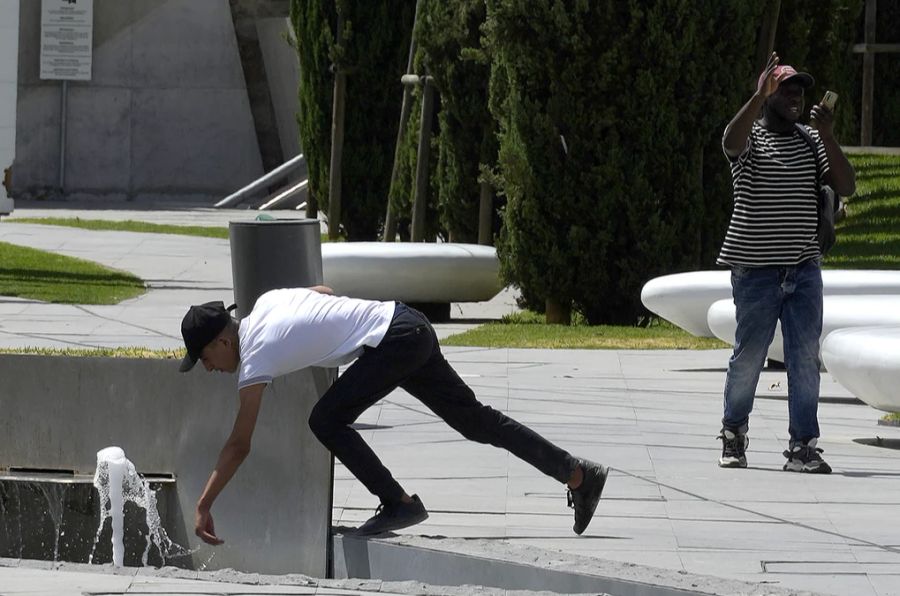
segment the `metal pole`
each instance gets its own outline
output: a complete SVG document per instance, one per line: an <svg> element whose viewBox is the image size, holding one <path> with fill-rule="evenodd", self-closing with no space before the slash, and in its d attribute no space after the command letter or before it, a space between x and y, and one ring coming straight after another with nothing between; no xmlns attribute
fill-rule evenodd
<svg viewBox="0 0 900 596"><path fill-rule="evenodd" d="M331 241L339 238L341 218L341 167L343 146L346 76L338 60L334 66L335 72L332 127L332 145L329 178L328 236ZM342 41L343 17L339 12L337 28L337 45L341 47Z"/></svg>
<svg viewBox="0 0 900 596"><path fill-rule="evenodd" d="M872 146L872 114L874 94L874 64L875 54L868 46L863 56L863 72L861 105L860 146ZM874 44L876 33L876 0L866 0L865 9L864 44Z"/></svg>
<svg viewBox="0 0 900 596"><path fill-rule="evenodd" d="M430 154L430 141L432 122L434 88L430 76L419 77L423 85L423 97L416 170L416 176L415 195L413 196L411 242L419 242L424 240L425 230L425 219L428 194L428 165Z"/></svg>
<svg viewBox="0 0 900 596"><path fill-rule="evenodd" d="M66 152L67 138L66 140L67 128L67 86L68 81L64 79L62 82L60 94L60 134L59 157L59 190L62 195L65 188Z"/></svg>
<svg viewBox="0 0 900 596"><path fill-rule="evenodd" d="M390 184L388 192L388 200L383 235L383 242L393 242L396 235L396 222L391 209L392 198L391 193L397 178L400 147L405 133L411 109L411 102L412 90L410 86L403 84L403 94L400 119L395 146L395 151ZM406 74L412 74L414 58L416 48L415 33L415 27L423 0L417 0L415 9L413 27L410 44Z"/></svg>

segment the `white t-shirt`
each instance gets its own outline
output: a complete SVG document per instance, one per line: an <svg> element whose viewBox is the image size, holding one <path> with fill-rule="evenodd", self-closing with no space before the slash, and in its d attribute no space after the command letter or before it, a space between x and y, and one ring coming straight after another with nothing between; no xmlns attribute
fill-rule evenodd
<svg viewBox="0 0 900 596"><path fill-rule="evenodd" d="M239 333L240 343L239 388L260 383L269 383L275 377L311 366L336 367L358 357L364 346L377 347L386 333L393 317L395 306L394 301L382 302L327 295L305 288L273 289L259 297L251 313L240 322Z"/></svg>

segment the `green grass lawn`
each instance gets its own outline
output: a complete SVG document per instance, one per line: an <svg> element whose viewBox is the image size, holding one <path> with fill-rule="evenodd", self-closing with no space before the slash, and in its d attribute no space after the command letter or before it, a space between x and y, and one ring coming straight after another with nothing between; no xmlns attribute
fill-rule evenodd
<svg viewBox="0 0 900 596"><path fill-rule="evenodd" d="M825 260L824 266L828 268L873 269L900 269L900 156L872 155L852 155L848 156L857 173L857 193L847 201L847 217L837 224L837 243Z"/></svg>
<svg viewBox="0 0 900 596"><path fill-rule="evenodd" d="M99 348L67 348L63 349L26 347L12 349L0 348L0 354L18 354L52 356L95 357L104 357L158 359L176 359L181 360L185 354L185 349L164 350L158 349L150 349L139 347Z"/></svg>
<svg viewBox="0 0 900 596"><path fill-rule="evenodd" d="M572 326L543 324L543 315L527 311L505 316L501 321L484 324L465 332L451 336L441 341L441 345L454 346L500 347L513 348L588 349L718 349L728 347L724 342L714 338L698 338L665 321L657 322L648 327L620 326L607 325L589 326L577 317Z"/></svg>
<svg viewBox="0 0 900 596"><path fill-rule="evenodd" d="M166 224L159 224L130 220L115 221L111 220L99 220L75 218L39 218L17 217L6 221L10 223L24 223L70 227L92 230L109 231L122 231L148 233L185 235L225 239L229 238L229 227L213 226L186 226ZM329 242L327 234L321 234L321 242Z"/></svg>
<svg viewBox="0 0 900 596"><path fill-rule="evenodd" d="M26 223L72 227L91 230L120 231L185 235L228 239L228 227L202 226L186 226L150 223L131 220L118 221L104 220L96 220L76 218L16 218L7 220L8 223Z"/></svg>
<svg viewBox="0 0 900 596"><path fill-rule="evenodd" d="M82 304L112 304L142 294L145 290L143 281L127 272L117 271L89 261L67 257L44 251L0 243L0 295L20 297L57 303ZM228 227L164 225L131 220L115 221L74 218L22 218L7 219L2 225L24 223L71 227L91 230L173 234L227 239L229 235ZM327 241L327 237L323 235L322 242Z"/></svg>
<svg viewBox="0 0 900 596"><path fill-rule="evenodd" d="M16 245L0 242L0 295L26 298L56 303L85 304L114 304L141 294L146 290L143 281L129 273L111 269L89 261L55 254Z"/></svg>

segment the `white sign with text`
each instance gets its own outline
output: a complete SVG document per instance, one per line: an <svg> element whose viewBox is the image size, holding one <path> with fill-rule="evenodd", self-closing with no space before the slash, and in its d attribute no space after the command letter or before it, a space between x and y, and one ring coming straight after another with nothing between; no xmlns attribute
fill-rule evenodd
<svg viewBox="0 0 900 596"><path fill-rule="evenodd" d="M92 64L93 10L93 0L42 0L40 71L40 79L71 80L90 80Z"/></svg>

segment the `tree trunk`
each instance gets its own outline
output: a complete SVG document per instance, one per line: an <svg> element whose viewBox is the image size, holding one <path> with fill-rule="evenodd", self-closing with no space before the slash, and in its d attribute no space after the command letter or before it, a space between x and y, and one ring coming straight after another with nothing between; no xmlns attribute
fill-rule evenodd
<svg viewBox="0 0 900 596"><path fill-rule="evenodd" d="M545 303L545 315L547 324L554 324L571 325L571 305L567 303L564 304L553 299L547 299Z"/></svg>
<svg viewBox="0 0 900 596"><path fill-rule="evenodd" d="M760 25L755 62L755 71L752 76L751 89L755 90L757 86L757 79L760 73L764 70L769 58L773 52L775 39L777 31L780 12L780 0L769 0L766 8L762 16L762 21Z"/></svg>

